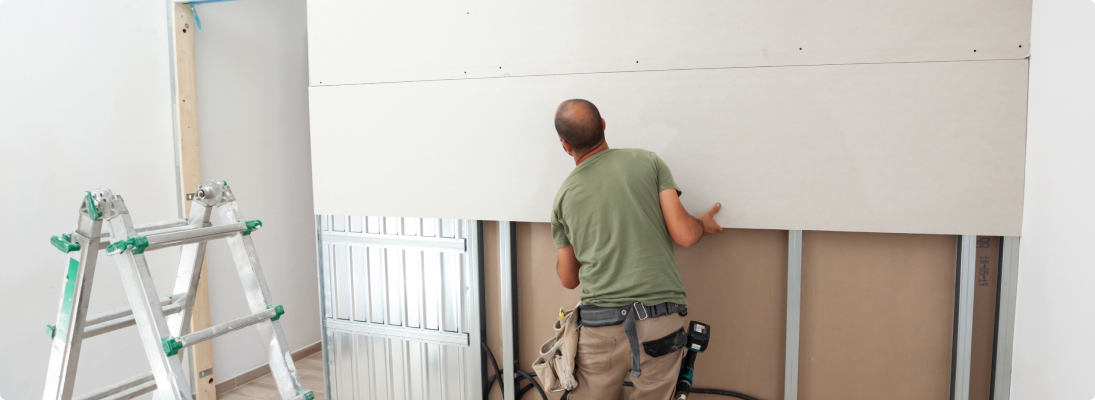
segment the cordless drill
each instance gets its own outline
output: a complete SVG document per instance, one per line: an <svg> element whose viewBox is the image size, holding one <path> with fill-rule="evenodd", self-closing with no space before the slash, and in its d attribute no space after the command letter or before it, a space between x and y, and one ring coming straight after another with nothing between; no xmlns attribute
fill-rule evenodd
<svg viewBox="0 0 1095 400"><path fill-rule="evenodd" d="M687 351L684 356L674 397L675 400L686 400L690 393L692 387L694 366L696 355L705 351L709 342L710 334L710 326L700 322L690 321L688 336L686 345Z"/></svg>

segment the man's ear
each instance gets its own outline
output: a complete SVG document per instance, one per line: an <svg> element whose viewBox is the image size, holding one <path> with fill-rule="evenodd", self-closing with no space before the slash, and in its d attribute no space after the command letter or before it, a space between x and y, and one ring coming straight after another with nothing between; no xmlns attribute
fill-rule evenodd
<svg viewBox="0 0 1095 400"><path fill-rule="evenodd" d="M572 155L573 157L573 151L571 146L566 142L562 140L560 140L565 151L568 155Z"/></svg>
<svg viewBox="0 0 1095 400"><path fill-rule="evenodd" d="M601 118L602 122L602 130L604 130L608 127L607 126L606 122L604 118Z"/></svg>

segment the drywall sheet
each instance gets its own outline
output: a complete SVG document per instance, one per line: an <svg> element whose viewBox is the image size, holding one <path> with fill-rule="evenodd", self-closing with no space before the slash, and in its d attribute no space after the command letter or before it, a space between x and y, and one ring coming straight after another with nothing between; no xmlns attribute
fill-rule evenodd
<svg viewBox="0 0 1095 400"><path fill-rule="evenodd" d="M547 222L556 190L573 167L573 160L563 152L551 120L556 105L566 98L586 98L598 104L607 122L606 138L611 147L637 147L657 152L669 165L684 193L682 200L691 211L702 211L718 200L725 206L717 219L724 227L741 228L955 234L1019 235L1022 209L1027 77L1027 60L822 66L618 73L314 87L310 88L311 142L316 213L343 215L403 215L490 220Z"/></svg>
<svg viewBox="0 0 1095 400"><path fill-rule="evenodd" d="M308 2L310 75L312 86L363 83L604 72L736 67L1004 59L1021 59L1029 53L1031 0L923 0L912 2L881 2L869 0L843 0L830 2L783 0L744 2L705 0L681 2L614 0L590 2L513 2L500 0L410 1L399 2L316 0Z"/></svg>
<svg viewBox="0 0 1095 400"><path fill-rule="evenodd" d="M697 358L696 387L732 390L763 399L781 399L783 392L787 231L733 229L716 236L708 237L692 248L676 248L676 255L689 300L689 319L712 324L712 344L706 352ZM552 325L557 318L559 307L571 308L579 302L581 287L569 291L560 284L555 268L556 252L551 238L550 225L545 223L518 223L517 228L517 264L519 320L519 367L528 372L541 344L553 335ZM487 340L496 357L501 356L497 236L496 223L487 222L484 231L488 330ZM500 391L494 387L491 398L501 399ZM548 398L558 399L561 393L551 393Z"/></svg>
<svg viewBox="0 0 1095 400"><path fill-rule="evenodd" d="M950 388L957 240L955 236L933 235L907 235L831 232L803 232L801 319L798 398L803 400L838 399L947 399Z"/></svg>
<svg viewBox="0 0 1095 400"><path fill-rule="evenodd" d="M696 358L695 387L730 390L762 399L784 399L785 335L786 331L787 231L730 229L719 235L706 237L693 247L674 249L689 301L689 319L710 324L712 338L708 349Z"/></svg>

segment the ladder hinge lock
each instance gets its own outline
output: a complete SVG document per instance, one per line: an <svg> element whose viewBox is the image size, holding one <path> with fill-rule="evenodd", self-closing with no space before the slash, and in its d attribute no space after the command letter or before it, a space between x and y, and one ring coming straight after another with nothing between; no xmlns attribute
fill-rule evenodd
<svg viewBox="0 0 1095 400"><path fill-rule="evenodd" d="M47 336L51 339L55 338L56 329L55 325L50 324L46 326L46 328Z"/></svg>
<svg viewBox="0 0 1095 400"><path fill-rule="evenodd" d="M80 246L79 243L73 243L71 238L71 234L63 234L59 236L51 236L51 244L58 249L64 253L67 253L80 250Z"/></svg>
<svg viewBox="0 0 1095 400"><path fill-rule="evenodd" d="M93 220L98 220L102 217L102 213L98 209L95 204L94 198L91 192L87 190L85 198L85 202L89 218Z"/></svg>
<svg viewBox="0 0 1095 400"><path fill-rule="evenodd" d="M282 305L269 305L268 304L267 309L271 309L275 310L275 316L270 319L272 321L276 321L285 313Z"/></svg>
<svg viewBox="0 0 1095 400"><path fill-rule="evenodd" d="M107 246L107 255L113 255L120 254L128 249L133 254L142 254L149 245L147 237L146 236L136 236L128 237L126 240L115 242Z"/></svg>
<svg viewBox="0 0 1095 400"><path fill-rule="evenodd" d="M253 231L262 226L262 220L240 220L239 222L245 223L247 229L243 232L240 233L245 236L246 236L252 233Z"/></svg>
<svg viewBox="0 0 1095 400"><path fill-rule="evenodd" d="M302 389L298 390L297 394L303 396L305 400L314 400L314 395L312 391L310 390L305 389Z"/></svg>
<svg viewBox="0 0 1095 400"><path fill-rule="evenodd" d="M178 339L174 337L165 337L161 339L162 348L167 356L175 356L183 347L182 343Z"/></svg>

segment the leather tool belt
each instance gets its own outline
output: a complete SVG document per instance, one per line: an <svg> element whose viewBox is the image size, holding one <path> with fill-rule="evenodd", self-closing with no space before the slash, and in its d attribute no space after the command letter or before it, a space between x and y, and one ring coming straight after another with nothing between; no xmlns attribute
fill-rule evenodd
<svg viewBox="0 0 1095 400"><path fill-rule="evenodd" d="M687 316L687 306L668 302L650 306L646 306L641 303L637 302L630 305L617 307L602 307L590 305L582 305L578 307L579 315L579 322L582 326L595 327L614 326L622 323L631 349L632 359L632 369L631 376L636 377L642 376L639 360L640 347L635 326L637 321L674 314ZM665 339L674 342L680 341L675 335L671 335ZM679 346L659 346L669 349L675 347L679 350L683 343ZM683 329L678 336L684 339Z"/></svg>

